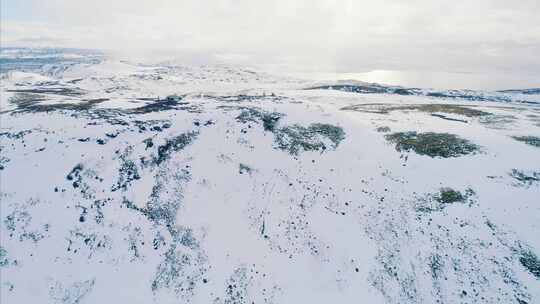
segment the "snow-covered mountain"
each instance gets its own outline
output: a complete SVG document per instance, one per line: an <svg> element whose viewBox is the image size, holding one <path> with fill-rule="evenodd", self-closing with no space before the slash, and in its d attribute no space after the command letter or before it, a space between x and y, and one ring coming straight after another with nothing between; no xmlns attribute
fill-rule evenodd
<svg viewBox="0 0 540 304"><path fill-rule="evenodd" d="M498 92L452 91L394 87L350 81L320 84L314 81L275 76L252 69L222 65L194 66L171 63L149 65L112 59L96 51L11 48L1 50L0 149L0 303L342 303L539 303L540 297L540 98L535 90L510 90Z"/></svg>

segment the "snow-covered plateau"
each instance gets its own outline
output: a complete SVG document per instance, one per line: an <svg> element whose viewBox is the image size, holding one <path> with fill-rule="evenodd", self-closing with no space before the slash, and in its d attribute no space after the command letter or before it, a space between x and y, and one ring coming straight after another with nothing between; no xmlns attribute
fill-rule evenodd
<svg viewBox="0 0 540 304"><path fill-rule="evenodd" d="M62 49L9 49L1 49L0 124L0 302L4 304L41 303L400 303L540 303L540 89L498 91L440 90L398 87L351 81L327 83L271 75L257 70L224 65L192 66L174 62L148 64L118 60L90 51Z"/></svg>

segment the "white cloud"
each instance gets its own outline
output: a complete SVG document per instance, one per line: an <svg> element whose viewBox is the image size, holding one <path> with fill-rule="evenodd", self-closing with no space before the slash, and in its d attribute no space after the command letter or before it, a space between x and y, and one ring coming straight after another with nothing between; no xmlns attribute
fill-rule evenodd
<svg viewBox="0 0 540 304"><path fill-rule="evenodd" d="M45 17L41 24L22 22L4 22L2 28L2 44L40 43L76 47L108 48L118 50L152 50L157 49L184 50L219 53L223 56L248 58L260 62L285 62L318 69L333 69L341 71L357 71L375 69L431 69L459 71L483 70L490 71L522 70L540 72L540 0L505 1L501 0L449 1L413 0L409 1L387 0L378 1L352 0L333 1L329 0L286 0L268 1L246 0L211 0L189 1L157 0L153 1L131 0L96 0L92 1L72 0L50 0L35 3L34 11Z"/></svg>

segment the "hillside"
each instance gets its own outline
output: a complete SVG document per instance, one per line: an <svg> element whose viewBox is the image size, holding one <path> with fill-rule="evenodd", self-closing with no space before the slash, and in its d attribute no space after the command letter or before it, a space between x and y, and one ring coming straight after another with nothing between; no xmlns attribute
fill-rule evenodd
<svg viewBox="0 0 540 304"><path fill-rule="evenodd" d="M352 82L320 83L271 75L250 69L222 65L190 66L173 63L152 65L116 60L78 50L63 50L50 54L50 50L12 50L2 52L2 60L9 60L10 68L2 71L0 113L0 188L1 194L0 303L365 303L536 303L540 301L540 97L532 91L512 90L501 92L439 91Z"/></svg>

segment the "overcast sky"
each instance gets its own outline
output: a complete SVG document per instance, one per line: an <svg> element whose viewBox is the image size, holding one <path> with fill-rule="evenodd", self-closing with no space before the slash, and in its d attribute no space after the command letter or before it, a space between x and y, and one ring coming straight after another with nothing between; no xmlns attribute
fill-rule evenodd
<svg viewBox="0 0 540 304"><path fill-rule="evenodd" d="M392 70L427 70L461 72L540 73L540 0L459 0L447 1L425 0L276 0L202 0L194 1L172 0L46 0L1 0L2 31L1 39L2 45L37 45L111 49L125 51L145 51L157 49L181 50L205 54L217 54L225 58L273 64L286 62L317 70L348 72L363 72L375 69Z"/></svg>

